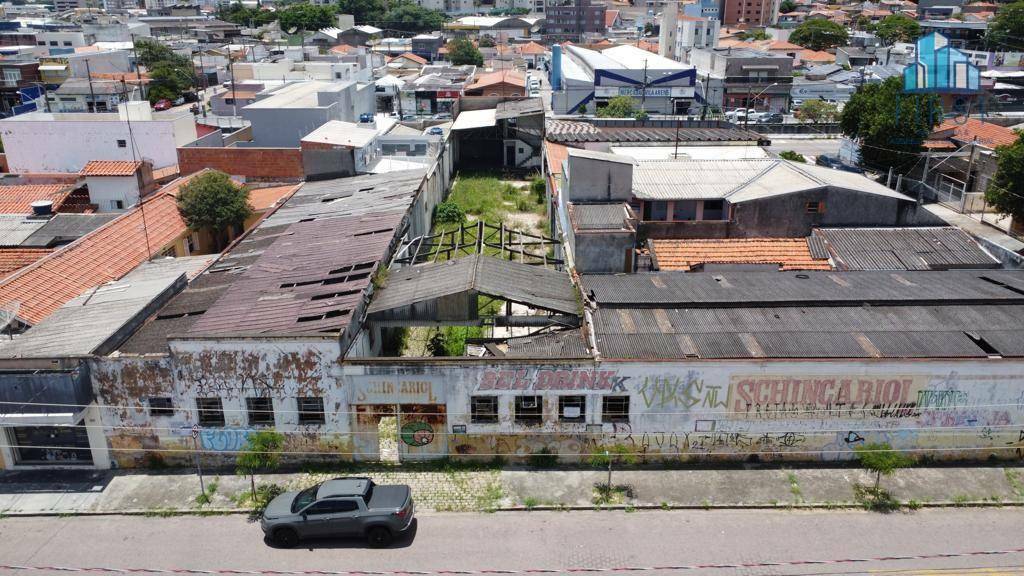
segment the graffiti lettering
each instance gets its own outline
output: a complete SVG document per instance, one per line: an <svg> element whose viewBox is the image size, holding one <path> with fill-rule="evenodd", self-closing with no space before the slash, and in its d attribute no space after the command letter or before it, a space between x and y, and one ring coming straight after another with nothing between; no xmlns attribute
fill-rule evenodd
<svg viewBox="0 0 1024 576"><path fill-rule="evenodd" d="M708 408L725 408L727 404L726 399L720 396L721 386L706 385L697 372L692 370L687 372L685 376L646 377L640 386L639 390L647 408L677 408L690 409L695 407Z"/></svg>
<svg viewBox="0 0 1024 576"><path fill-rule="evenodd" d="M771 378L757 379L750 378L738 380L735 385L735 395L734 410L744 411L748 405L819 405L832 404L881 405L906 404L914 382L912 378L892 379L885 379L791 378Z"/></svg>
<svg viewBox="0 0 1024 576"><path fill-rule="evenodd" d="M201 444L205 450L216 451L224 451L235 452L243 450L248 442L249 430L233 429L203 429L200 434Z"/></svg>
<svg viewBox="0 0 1024 576"><path fill-rule="evenodd" d="M967 402L967 393L957 390L919 390L917 393L917 403L920 408L925 409L945 408L957 406L961 406Z"/></svg>
<svg viewBox="0 0 1024 576"><path fill-rule="evenodd" d="M885 419L920 417L921 412L915 403L879 404L836 403L816 404L791 404L783 402L775 404L755 404L737 405L736 410L740 418L758 419Z"/></svg>
<svg viewBox="0 0 1024 576"><path fill-rule="evenodd" d="M519 370L484 370L477 388L478 391L578 390L583 391L625 391L625 382L628 377L619 377L617 370L582 370L523 369Z"/></svg>

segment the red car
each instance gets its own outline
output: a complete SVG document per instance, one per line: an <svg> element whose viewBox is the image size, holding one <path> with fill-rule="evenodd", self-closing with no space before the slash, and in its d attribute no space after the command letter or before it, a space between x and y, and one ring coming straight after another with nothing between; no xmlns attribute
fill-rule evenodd
<svg viewBox="0 0 1024 576"><path fill-rule="evenodd" d="M153 104L153 109L158 111L162 111L170 109L173 105L171 101L167 99L162 99Z"/></svg>

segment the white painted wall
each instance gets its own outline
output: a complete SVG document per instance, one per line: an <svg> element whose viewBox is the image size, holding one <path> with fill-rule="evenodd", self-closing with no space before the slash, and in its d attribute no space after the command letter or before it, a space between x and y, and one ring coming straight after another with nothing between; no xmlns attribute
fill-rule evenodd
<svg viewBox="0 0 1024 576"><path fill-rule="evenodd" d="M91 203L96 204L100 212L122 212L135 205L139 202L140 194L138 187L138 180L136 176L108 177L90 176L86 178ZM121 201L121 208L117 208L116 201Z"/></svg>
<svg viewBox="0 0 1024 576"><path fill-rule="evenodd" d="M150 159L156 169L177 164L176 148L197 138L194 120L190 113L176 118L132 122L131 126L137 150L133 158L127 123L120 121L117 114L50 114L35 112L0 121L0 138L3 142L11 171L15 173L32 172L44 173L63 172L78 172L91 160L121 160ZM125 141L125 147L119 147L118 140Z"/></svg>

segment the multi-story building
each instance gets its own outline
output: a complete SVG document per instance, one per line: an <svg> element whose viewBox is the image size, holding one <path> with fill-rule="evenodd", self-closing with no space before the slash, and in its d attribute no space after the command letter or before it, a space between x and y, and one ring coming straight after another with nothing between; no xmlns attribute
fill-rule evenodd
<svg viewBox="0 0 1024 576"><path fill-rule="evenodd" d="M683 4L683 12L686 16L707 18L713 20L720 20L720 4L718 0L700 0Z"/></svg>
<svg viewBox="0 0 1024 576"><path fill-rule="evenodd" d="M678 3L668 3L662 14L659 35L659 55L676 60L683 60L688 51L695 48L715 48L718 43L720 23L717 19L679 14Z"/></svg>
<svg viewBox="0 0 1024 576"><path fill-rule="evenodd" d="M605 30L605 20L606 6L593 3L589 0L547 0L545 7L545 19L543 27L543 35L546 40L553 41L567 41L579 42L587 35L594 35L603 34Z"/></svg>
<svg viewBox="0 0 1024 576"><path fill-rule="evenodd" d="M775 24L777 21L781 0L722 0L721 19L723 24L730 25L765 26Z"/></svg>
<svg viewBox="0 0 1024 576"><path fill-rule="evenodd" d="M15 106L23 103L20 93L21 89L38 85L41 81L39 74L39 65L37 61L0 60L0 74L2 74L2 83L0 83L0 115L6 116L11 114Z"/></svg>
<svg viewBox="0 0 1024 576"><path fill-rule="evenodd" d="M703 95L709 106L720 108L740 107L779 112L787 109L793 78L792 74L793 58L764 51L732 48L696 49L689 52L689 63L697 69L697 75L703 85Z"/></svg>

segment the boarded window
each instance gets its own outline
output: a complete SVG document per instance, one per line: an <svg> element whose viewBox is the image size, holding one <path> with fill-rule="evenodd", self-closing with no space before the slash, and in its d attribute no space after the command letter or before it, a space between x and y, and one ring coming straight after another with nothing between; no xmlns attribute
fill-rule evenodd
<svg viewBox="0 0 1024 576"><path fill-rule="evenodd" d="M585 422L586 408L585 396L578 395L572 396L559 396L559 420L567 422Z"/></svg>

